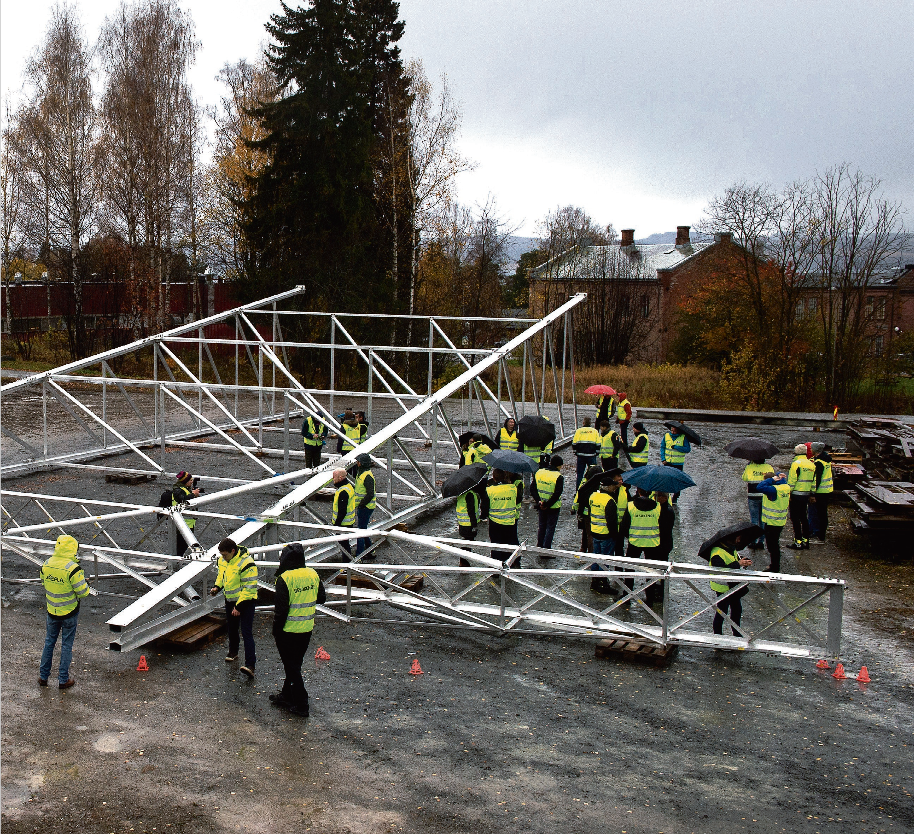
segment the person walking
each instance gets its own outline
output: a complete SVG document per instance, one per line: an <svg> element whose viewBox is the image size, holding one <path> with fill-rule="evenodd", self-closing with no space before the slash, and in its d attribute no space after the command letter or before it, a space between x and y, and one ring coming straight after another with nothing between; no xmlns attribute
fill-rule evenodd
<svg viewBox="0 0 914 834"><path fill-rule="evenodd" d="M53 554L40 568L40 574L46 597L46 636L38 673L38 684L44 688L48 685L57 639L61 638L61 648L58 672L58 688L65 689L72 687L77 681L69 675L81 600L90 594L90 589L79 561L77 540L68 534L57 537Z"/></svg>
<svg viewBox="0 0 914 834"><path fill-rule="evenodd" d="M825 544L828 525L828 511L833 488L832 459L827 451L823 450L816 454L813 461L815 468L815 491L810 497L808 513L811 541L817 544Z"/></svg>
<svg viewBox="0 0 914 834"><path fill-rule="evenodd" d="M304 717L309 717L309 698L302 674L302 664L312 636L317 605L326 602L326 592L315 570L307 566L302 543L295 542L287 545L282 550L276 576L272 633L284 669L285 677L281 691L277 694L272 694L268 697L274 705L285 708L297 715Z"/></svg>
<svg viewBox="0 0 914 834"><path fill-rule="evenodd" d="M376 505L376 484L374 475L371 471L372 463L370 456L365 453L361 453L356 456L357 470L354 487L354 497L358 529L367 530ZM359 537L356 543L356 557L360 556L366 549L371 547L373 541L369 538ZM365 556L365 561L372 561L376 558L373 553Z"/></svg>
<svg viewBox="0 0 914 834"><path fill-rule="evenodd" d="M306 467L314 469L320 466L323 447L327 436L327 428L325 424L311 415L303 420L301 431L304 446Z"/></svg>
<svg viewBox="0 0 914 834"><path fill-rule="evenodd" d="M610 427L610 423L604 419L599 425L599 430L601 439L600 454L600 462L604 471L608 471L619 467L618 458L619 452L623 445L622 439L620 434Z"/></svg>
<svg viewBox="0 0 914 834"><path fill-rule="evenodd" d="M600 395L596 407L596 413L594 421L594 425L599 428L600 424L604 421L608 423L611 418L615 416L616 412L616 403L615 398L611 395Z"/></svg>
<svg viewBox="0 0 914 834"><path fill-rule="evenodd" d="M585 417L581 428L577 429L572 440L572 450L576 457L576 487L580 484L584 473L588 467L597 463L597 454L601 447L602 440L599 434L591 425L590 418Z"/></svg>
<svg viewBox="0 0 914 834"><path fill-rule="evenodd" d="M531 490L533 494L534 503L539 513L539 520L537 538L537 547L551 549L554 535L562 504L562 495L564 488L564 479L560 471L563 464L562 458L554 455L550 460L549 466L538 470L535 475Z"/></svg>
<svg viewBox="0 0 914 834"><path fill-rule="evenodd" d="M509 474L499 469L494 469L492 475L493 483L486 488L489 506L488 510L489 540L495 544L504 544L516 547L519 543L517 533L518 491ZM506 562L511 556L509 551L493 550L492 557ZM520 555L512 565L520 568Z"/></svg>
<svg viewBox="0 0 914 834"><path fill-rule="evenodd" d="M774 473L774 468L763 459L757 459L747 464L742 474L742 480L747 483L749 519L751 523L762 527L761 517L763 496L757 489L758 483L771 477ZM763 545L764 535L748 545L750 549L761 549Z"/></svg>
<svg viewBox="0 0 914 834"><path fill-rule="evenodd" d="M239 647L239 630L244 643L245 663L239 670L250 678L254 678L256 663L255 643L252 629L258 591L258 573L257 568L246 547L237 545L231 538L224 538L218 545L217 580L209 592L212 597L220 592L224 593L229 645L225 662L233 662L237 659Z"/></svg>
<svg viewBox="0 0 914 834"><path fill-rule="evenodd" d="M333 499L331 524L336 527L351 528L355 526L357 518L357 511L354 486L349 482L346 470L340 468L334 470L332 475L335 491ZM351 561L351 546L349 538L337 542L348 557L345 561Z"/></svg>
<svg viewBox="0 0 914 834"><path fill-rule="evenodd" d="M610 556L614 554L618 520L616 501L618 485L611 482L601 484L600 488L591 494L589 500L589 509L590 531L594 555ZM596 593L605 594L611 593L611 588L606 578L597 577L591 580L591 590ZM603 572L606 568L598 563L592 563L589 570Z"/></svg>
<svg viewBox="0 0 914 834"><path fill-rule="evenodd" d="M787 522L789 509L791 502L791 490L784 473L778 473L758 483L756 489L762 496L761 521L763 526L765 543L770 559L770 565L763 570L778 573L781 569L781 560L780 539L781 533Z"/></svg>
<svg viewBox="0 0 914 834"><path fill-rule="evenodd" d="M628 455L632 468L639 468L644 466L648 463L649 457L649 437L642 422L636 422L633 426L635 433L635 438L632 446L625 445L626 451Z"/></svg>
<svg viewBox="0 0 914 834"><path fill-rule="evenodd" d="M628 427L632 417L632 407L625 392L619 392L619 401L616 411L616 418L623 441L624 445L628 447Z"/></svg>
<svg viewBox="0 0 914 834"><path fill-rule="evenodd" d="M710 586L717 594L718 599L712 626L714 634L722 635L724 617L728 616L732 623L731 629L734 636L745 637L744 632L740 629L742 609L742 599L748 592L748 586L732 591L739 583L710 580ZM740 557L737 552L736 542L731 539L725 539L710 551L709 566L719 569L735 570L751 566L752 560L747 557Z"/></svg>
<svg viewBox="0 0 914 834"><path fill-rule="evenodd" d="M660 456L662 465L669 466L683 472L685 455L691 451L691 446L685 434L678 427L670 427L664 437L660 447ZM670 500L673 505L677 503L679 492L671 492Z"/></svg>
<svg viewBox="0 0 914 834"><path fill-rule="evenodd" d="M496 439L498 448L505 450L518 450L519 440L517 436L517 425L516 420L512 417L507 417Z"/></svg>
<svg viewBox="0 0 914 834"><path fill-rule="evenodd" d="M790 517L794 532L794 541L787 544L788 549L799 550L809 549L809 531L808 510L809 500L815 490L815 466L809 458L810 453L809 444L797 444L794 449L795 456L790 466L787 482L791 489L790 504Z"/></svg>

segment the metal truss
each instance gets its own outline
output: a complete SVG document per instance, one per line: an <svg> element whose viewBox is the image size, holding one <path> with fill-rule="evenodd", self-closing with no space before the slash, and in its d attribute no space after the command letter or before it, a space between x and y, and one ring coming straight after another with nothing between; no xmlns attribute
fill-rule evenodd
<svg viewBox="0 0 914 834"><path fill-rule="evenodd" d="M90 583L101 593L130 600L109 622L112 650L132 650L222 605L203 592L211 582L217 542L226 536L248 547L262 568L273 567L283 543L300 540L328 586L328 600L319 613L345 621L408 622L496 632L576 635L587 638L628 635L654 642L755 650L798 656L839 654L843 581L741 571L739 580L757 589L744 638L709 635L706 622L717 601L706 581L733 579L707 567L501 546L406 532L403 524L443 507L438 488L459 457L458 436L466 427L495 436L504 418L532 410L556 421L558 448L570 442L578 421L570 317L584 295L575 296L540 320L498 320L521 331L499 347L465 347L462 318L404 317L428 326L428 344L420 348L361 344L354 329L363 317L283 309L283 303L303 292L298 288L3 387L2 550L37 565L52 552L56 536L66 532L80 541ZM179 455L202 461L200 476L209 491L180 506L163 510L148 503L36 491L28 480L44 472L77 474L74 485L102 475L136 475L170 482ZM327 501L332 468L351 468L358 453L371 455L377 482L377 509L368 531L333 528ZM327 454L319 468L304 468L297 422L309 416L326 426L332 439L342 429L336 412L341 403L363 407L372 432L347 455ZM621 598L598 608L587 591L593 563L602 565ZM330 379L328 389L308 387L292 368L321 367ZM343 560L340 542L362 536L374 542L355 562ZM418 387L411 386L402 354L428 355ZM657 583L664 589L662 610L644 603L645 586ZM324 341L289 340L285 332L324 332ZM114 372L129 361L142 370L131 377ZM4 570L4 581L35 582ZM340 385L344 379L365 380L352 391ZM261 569L261 587L271 589L270 576ZM541 566L543 554L559 558Z"/></svg>

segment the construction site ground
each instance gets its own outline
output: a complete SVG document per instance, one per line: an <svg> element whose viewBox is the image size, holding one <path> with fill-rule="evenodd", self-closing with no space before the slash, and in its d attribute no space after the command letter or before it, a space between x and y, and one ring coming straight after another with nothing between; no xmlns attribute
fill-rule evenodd
<svg viewBox="0 0 914 834"><path fill-rule="evenodd" d="M225 657L222 641L187 655L150 648L128 653L109 652L106 620L128 600L109 596L91 598L82 608L72 671L78 682L72 689L38 688L37 671L44 635L44 603L40 586L2 584L2 792L4 832L300 832L371 834L375 832L699 832L908 832L914 830L914 650L914 580L911 551L873 545L849 532L849 508L833 507L830 542L796 556L785 550L784 571L846 579L842 661L852 676L865 664L873 682L837 681L810 660L686 648L664 669L594 658L594 642L576 638L501 636L435 627L318 621L305 669L312 715L307 721L272 707L267 697L281 686L282 673L266 612L256 618L257 679L248 681ZM720 452L738 434L756 434L790 449L797 440L824 439L841 446L843 434L807 436L791 427L741 427L709 424L700 427L706 445L689 456L686 467L700 485L682 494L676 530L676 561L695 561L698 544L716 529L746 516L741 464ZM162 486L105 484L102 474L60 471L9 480L4 488L154 502ZM574 550L580 540L572 515L564 511L554 546ZM449 533L454 525L452 508L413 525L421 532ZM520 538L535 542L537 513L528 504L523 510ZM34 576L34 568L4 556L4 578ZM205 470L206 452L179 451L183 468ZM318 645L330 652L330 661L313 660ZM135 671L141 652L149 660L149 672ZM745 618L752 619L753 594L744 599ZM567 450L566 479L573 480L573 460ZM661 426L647 423L656 445ZM408 674L415 658L425 674Z"/></svg>

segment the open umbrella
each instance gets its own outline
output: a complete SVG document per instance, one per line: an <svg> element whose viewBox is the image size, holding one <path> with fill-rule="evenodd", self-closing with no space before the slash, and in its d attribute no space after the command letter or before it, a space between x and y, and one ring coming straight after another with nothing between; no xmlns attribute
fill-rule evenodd
<svg viewBox="0 0 914 834"><path fill-rule="evenodd" d="M735 549L739 550L757 539L763 532L761 527L750 522L742 522L719 530L701 545L698 555L705 561L709 561L712 549L728 539L734 542Z"/></svg>
<svg viewBox="0 0 914 834"><path fill-rule="evenodd" d="M594 395L611 396L615 397L617 393L613 388L607 385L597 384L598 385L593 385L587 388L584 393Z"/></svg>
<svg viewBox="0 0 914 834"><path fill-rule="evenodd" d="M477 462L460 468L446 479L442 485L441 494L446 498L461 495L479 484L486 477L487 469L485 463Z"/></svg>
<svg viewBox="0 0 914 834"><path fill-rule="evenodd" d="M670 421L663 424L669 428L675 428L685 435L688 440L698 446L700 446L702 441L699 435L692 429L681 422L677 421Z"/></svg>
<svg viewBox="0 0 914 834"><path fill-rule="evenodd" d="M628 485L634 486L646 491L679 492L686 488L697 485L691 477L677 468L659 465L648 465L627 471L623 475L623 482Z"/></svg>
<svg viewBox="0 0 914 834"><path fill-rule="evenodd" d="M778 447L766 440L756 437L738 438L726 445L724 449L730 457L752 460L765 460L780 453Z"/></svg>
<svg viewBox="0 0 914 834"><path fill-rule="evenodd" d="M467 431L459 434L458 440L461 446L470 441L471 441L476 432L471 431Z"/></svg>
<svg viewBox="0 0 914 834"><path fill-rule="evenodd" d="M491 467L514 473L535 473L539 468L538 462L523 453L513 450L495 449L481 459Z"/></svg>
<svg viewBox="0 0 914 834"><path fill-rule="evenodd" d="M556 431L555 425L547 419L541 416L529 415L521 418L518 424L517 434L520 441L526 446L544 448L551 442L555 441Z"/></svg>
<svg viewBox="0 0 914 834"><path fill-rule="evenodd" d="M482 434L482 440L481 442L493 449L497 446L496 442L486 435Z"/></svg>

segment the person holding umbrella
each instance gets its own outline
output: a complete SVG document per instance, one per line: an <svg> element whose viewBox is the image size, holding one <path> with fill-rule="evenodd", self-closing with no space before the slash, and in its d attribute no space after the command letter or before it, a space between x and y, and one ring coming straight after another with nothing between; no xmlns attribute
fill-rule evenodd
<svg viewBox="0 0 914 834"><path fill-rule="evenodd" d="M691 445L683 430L683 426L676 422L664 424L670 429L664 436L660 449L660 456L662 465L674 467L680 471L684 470L685 455L691 451ZM679 492L673 492L670 499L672 504L677 504Z"/></svg>
<svg viewBox="0 0 914 834"><path fill-rule="evenodd" d="M664 510L672 514L670 507L663 508L658 502L651 498L649 490L639 487L636 494L629 502L621 524L621 532L628 537L628 546L625 556L629 558L661 559L661 516ZM655 584L648 587L647 602L652 605L661 589ZM634 586L633 580L626 580L626 584L631 590Z"/></svg>
<svg viewBox="0 0 914 834"><path fill-rule="evenodd" d="M724 449L730 457L746 459L749 461L742 474L742 480L747 483L749 516L751 523L762 527L761 517L763 496L756 488L760 482L769 478L774 474L774 470L765 460L779 453L779 449L769 441L756 437L747 437L732 441L726 445ZM750 549L760 549L763 545L763 536L748 545Z"/></svg>
<svg viewBox="0 0 914 834"><path fill-rule="evenodd" d="M720 531L713 537L702 545L698 555L707 559L710 566L718 569L733 570L751 566L752 560L747 557L739 557L738 551L743 541L750 536L754 539L759 531L757 526L743 523ZM734 590L740 583L709 580L710 588L716 592L718 599L712 626L714 634L721 635L725 616L729 616L733 635L739 637L746 636L740 628L742 609L741 599L748 591L748 586Z"/></svg>
<svg viewBox="0 0 914 834"><path fill-rule="evenodd" d="M551 457L548 467L539 469L535 474L531 488L535 504L539 513L539 519L537 539L537 547L551 549L554 535L561 507L564 481L560 471L563 463L562 459L557 455Z"/></svg>
<svg viewBox="0 0 914 834"><path fill-rule="evenodd" d="M461 468L447 478L442 485L442 497L447 498L457 496L456 513L458 528L458 534L463 540L476 541L479 523L487 518L487 496L484 489L479 488L486 482L488 467L485 462L477 462ZM459 564L463 567L469 566L469 562L461 558Z"/></svg>
<svg viewBox="0 0 914 834"><path fill-rule="evenodd" d="M536 464L536 468L545 464L554 447L555 427L548 418L542 416L528 415L522 417L518 425L518 450L526 455ZM524 487L528 490L528 494L532 500L531 483L531 471L524 471L523 476Z"/></svg>
<svg viewBox="0 0 914 834"><path fill-rule="evenodd" d="M615 401L616 391L608 385L599 384L588 387L584 392L598 397L594 425L598 427L602 421L609 421L610 417L615 415L616 402Z"/></svg>
<svg viewBox="0 0 914 834"><path fill-rule="evenodd" d="M616 419L619 425L619 430L625 445L628 446L628 427L632 417L632 407L625 392L618 392L619 400L616 411Z"/></svg>
<svg viewBox="0 0 914 834"><path fill-rule="evenodd" d="M597 453L602 443L600 435L591 425L590 418L585 417L581 428L577 429L572 439L572 449L576 457L576 486L580 484L587 467L597 463Z"/></svg>
<svg viewBox="0 0 914 834"><path fill-rule="evenodd" d="M648 462L649 456L649 437L642 422L636 422L633 426L635 433L635 442L630 446L625 446L632 468L637 468L645 466Z"/></svg>
<svg viewBox="0 0 914 834"><path fill-rule="evenodd" d="M492 473L493 483L486 488L489 506L489 539L491 543L516 546L519 544L517 532L518 498L518 491L509 474L500 469L494 469ZM511 554L507 551L492 551L492 557L506 560ZM520 567L519 556L513 567Z"/></svg>

